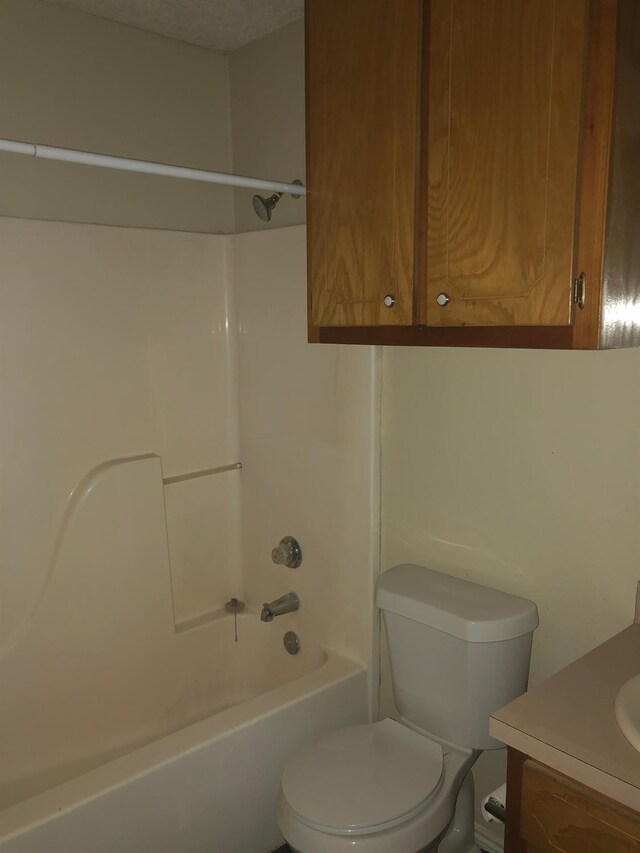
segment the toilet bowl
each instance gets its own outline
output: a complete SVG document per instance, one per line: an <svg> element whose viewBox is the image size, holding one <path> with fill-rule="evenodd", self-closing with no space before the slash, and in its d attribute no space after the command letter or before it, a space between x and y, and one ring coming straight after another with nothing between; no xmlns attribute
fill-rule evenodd
<svg viewBox="0 0 640 853"><path fill-rule="evenodd" d="M464 814L464 806L456 803L462 783L468 778L465 801L467 811L473 812L472 780L469 771L478 754L473 750L443 745L391 719L380 722L333 731L294 753L284 772L276 809L278 827L295 853L341 853L346 850L367 853L429 853L436 850L445 833L451 830L455 811L460 823L456 837L457 847L449 847L449 853L476 853L472 830L462 837L461 828L474 826L470 814Z"/></svg>
<svg viewBox="0 0 640 853"><path fill-rule="evenodd" d="M504 746L489 735L489 715L526 690L533 630L539 622L534 602L413 564L402 564L383 573L377 581L376 602L384 616L394 698L401 722L390 719L331 732L296 751L284 769L276 810L278 826L289 846L299 853L479 853L474 838L472 765L482 750Z"/></svg>

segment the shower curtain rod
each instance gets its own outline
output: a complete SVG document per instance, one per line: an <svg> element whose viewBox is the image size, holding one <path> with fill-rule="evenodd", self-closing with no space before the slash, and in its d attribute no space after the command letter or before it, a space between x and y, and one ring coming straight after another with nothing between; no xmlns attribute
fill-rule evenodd
<svg viewBox="0 0 640 853"><path fill-rule="evenodd" d="M4 139L0 139L0 152L5 152L28 155L33 157L132 172L179 178L201 182L256 189L268 190L300 196L307 193L304 185L280 182L184 167L87 152L39 144Z"/></svg>

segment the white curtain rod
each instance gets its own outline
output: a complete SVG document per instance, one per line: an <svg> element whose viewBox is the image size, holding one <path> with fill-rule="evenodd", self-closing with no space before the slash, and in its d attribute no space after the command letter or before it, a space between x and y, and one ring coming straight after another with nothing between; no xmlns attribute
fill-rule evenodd
<svg viewBox="0 0 640 853"><path fill-rule="evenodd" d="M132 172L179 178L188 180L239 187L268 190L300 196L306 194L306 186L299 184L287 183L171 165L124 158L45 145L0 139L0 152L5 152L28 155L33 157Z"/></svg>

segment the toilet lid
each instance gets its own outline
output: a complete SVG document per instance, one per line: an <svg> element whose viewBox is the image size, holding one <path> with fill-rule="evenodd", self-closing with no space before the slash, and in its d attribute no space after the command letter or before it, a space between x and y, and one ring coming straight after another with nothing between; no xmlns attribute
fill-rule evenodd
<svg viewBox="0 0 640 853"><path fill-rule="evenodd" d="M313 828L338 834L363 832L385 824L402 822L418 811L437 787L443 774L443 753L439 744L390 719L380 722L333 731L295 753L285 768L282 779L282 794L299 819Z"/></svg>

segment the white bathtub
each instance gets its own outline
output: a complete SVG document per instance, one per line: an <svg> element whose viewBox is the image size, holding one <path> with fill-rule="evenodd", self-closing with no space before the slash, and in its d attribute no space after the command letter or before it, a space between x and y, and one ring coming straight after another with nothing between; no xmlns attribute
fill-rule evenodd
<svg viewBox="0 0 640 853"><path fill-rule="evenodd" d="M207 692L223 709L141 746L130 744L127 752L104 764L104 744L96 743L92 770L90 756L84 760L82 774L69 779L69 766L51 767L44 778L30 780L34 793L0 812L0 853L186 853L193 850L220 853L266 853L283 843L275 823L274 808L282 768L292 750L301 743L333 727L360 723L367 720L367 672L362 664L314 646L299 628L302 646L300 654L291 657L281 645L284 632L297 624L294 613L265 626L253 614L246 614L238 618L240 643L228 642L223 656L217 646L214 678L205 677ZM217 627L231 637L232 617L225 617Z"/></svg>

